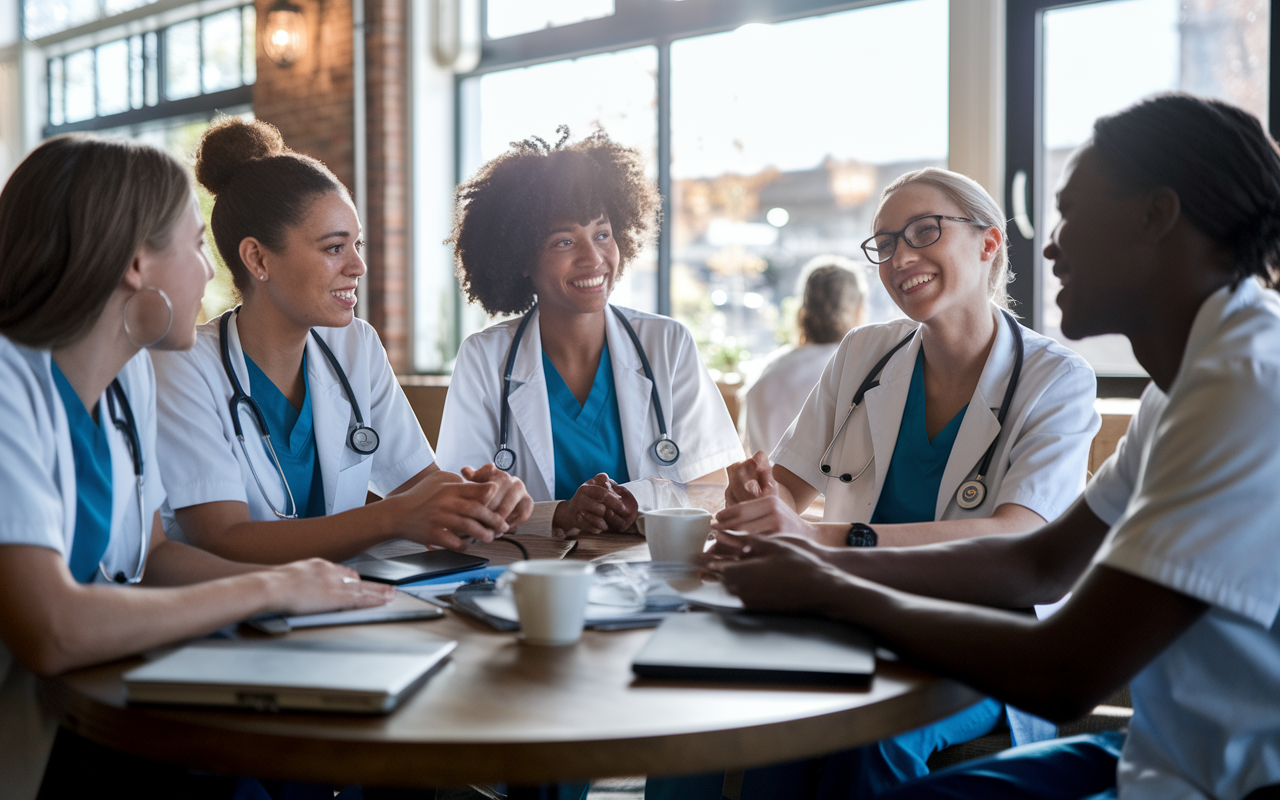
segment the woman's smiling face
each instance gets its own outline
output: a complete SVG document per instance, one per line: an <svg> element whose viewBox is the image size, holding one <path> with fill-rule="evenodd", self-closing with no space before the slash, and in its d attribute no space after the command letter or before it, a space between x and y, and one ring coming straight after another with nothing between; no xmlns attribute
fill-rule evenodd
<svg viewBox="0 0 1280 800"><path fill-rule="evenodd" d="M619 249L607 216L602 215L585 225L569 220L554 220L539 247L536 267L528 274L535 287L539 306L545 312L575 314L600 312L604 310L615 282L620 258Z"/></svg>
<svg viewBox="0 0 1280 800"><path fill-rule="evenodd" d="M1000 244L999 232L994 228L983 229L972 223L943 219L938 221L942 233L934 244L919 248L910 247L899 235L892 257L878 266L881 281L894 301L909 318L925 323L950 308L958 306L968 309L988 303L990 294L989 285L992 266ZM874 232L878 234L902 231L912 222L925 216L968 217L959 205L940 189L926 183L908 183L895 191L882 203L874 222Z"/></svg>
<svg viewBox="0 0 1280 800"><path fill-rule="evenodd" d="M264 293L287 316L303 327L344 327L353 320L359 278L367 271L361 255L363 244L359 222L353 205L349 199L337 192L327 192L316 199L303 219L287 231L284 248L279 252L267 252L264 260L267 281L253 284L253 294Z"/></svg>

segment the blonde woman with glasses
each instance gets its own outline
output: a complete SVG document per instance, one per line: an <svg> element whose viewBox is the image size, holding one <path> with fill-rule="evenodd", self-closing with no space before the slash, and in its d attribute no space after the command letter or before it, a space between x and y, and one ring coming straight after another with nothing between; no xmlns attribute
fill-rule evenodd
<svg viewBox="0 0 1280 800"><path fill-rule="evenodd" d="M1091 440L1099 427L1094 373L1083 359L1061 345L1018 324L1009 312L1007 250L1003 213L982 187L962 174L927 167L902 176L885 189L863 250L906 319L856 328L847 335L786 435L768 458L763 452L730 468L725 506L713 525L720 531L798 535L823 545L845 547L909 546L1033 530L1063 513L1083 489ZM1005 718L1003 705L987 700L943 722L828 760L822 774L852 776L862 798L927 772L926 761L935 750L988 733ZM1008 718L1016 744L1052 737L1053 725L1015 711ZM811 523L799 517L820 493L826 496L822 523ZM757 787L782 774L778 768L755 773ZM722 537L718 552L732 556L732 540Z"/></svg>

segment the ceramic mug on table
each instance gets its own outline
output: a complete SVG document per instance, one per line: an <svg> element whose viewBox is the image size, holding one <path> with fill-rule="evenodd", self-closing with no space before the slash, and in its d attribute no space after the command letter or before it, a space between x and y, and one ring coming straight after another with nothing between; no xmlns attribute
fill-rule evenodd
<svg viewBox="0 0 1280 800"><path fill-rule="evenodd" d="M700 508L669 508L642 512L638 524L640 531L646 537L652 560L656 562L677 562L689 564L697 563L709 535L712 516L710 512Z"/></svg>
<svg viewBox="0 0 1280 800"><path fill-rule="evenodd" d="M538 559L511 563L507 573L521 627L520 637L529 644L555 646L571 644L579 640L583 630L588 592L594 581L595 566L585 562L550 559Z"/></svg>

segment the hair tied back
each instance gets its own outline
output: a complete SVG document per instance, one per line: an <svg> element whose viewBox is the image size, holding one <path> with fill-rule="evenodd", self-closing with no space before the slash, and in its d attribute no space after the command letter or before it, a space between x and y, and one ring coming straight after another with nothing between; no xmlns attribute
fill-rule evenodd
<svg viewBox="0 0 1280 800"><path fill-rule="evenodd" d="M237 117L229 117L215 123L203 136L196 154L196 177L200 184L216 197L226 189L242 166L250 161L279 155L289 152L278 129L273 125L259 120L247 122Z"/></svg>

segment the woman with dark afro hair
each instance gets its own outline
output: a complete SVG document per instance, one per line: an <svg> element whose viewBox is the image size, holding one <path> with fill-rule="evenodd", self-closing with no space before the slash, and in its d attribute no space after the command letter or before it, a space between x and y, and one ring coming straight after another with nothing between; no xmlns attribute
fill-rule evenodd
<svg viewBox="0 0 1280 800"><path fill-rule="evenodd" d="M725 482L724 467L742 458L742 448L728 413L687 329L673 319L610 305L609 296L625 268L640 252L658 218L659 196L645 176L641 156L599 132L571 145L564 127L554 147L537 138L517 143L458 188L454 244L459 281L469 297L491 315L522 315L469 336L462 344L446 402L438 447L441 468L454 470L494 463L522 480L537 505L523 532L596 532L630 529L640 509L635 496L622 484L656 477L682 483L705 480Z"/></svg>

